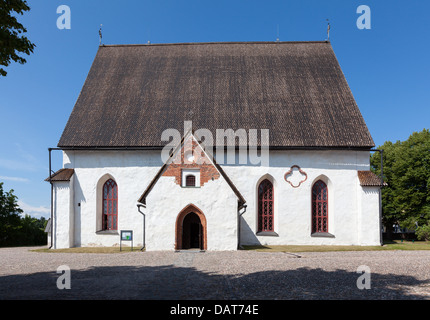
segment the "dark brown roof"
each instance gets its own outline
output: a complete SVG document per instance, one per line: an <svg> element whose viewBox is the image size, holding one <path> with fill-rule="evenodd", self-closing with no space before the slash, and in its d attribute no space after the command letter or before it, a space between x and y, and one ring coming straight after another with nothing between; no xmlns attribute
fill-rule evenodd
<svg viewBox="0 0 430 320"><path fill-rule="evenodd" d="M184 132L184 120L192 120L194 129L207 128L215 135L215 129L270 129L270 146L276 148L300 147L372 148L374 143L329 42L245 42L241 43L202 43L100 46L90 71L60 140L58 146L62 148L82 148L163 147L167 142L160 141L164 129L172 128Z"/></svg>
<svg viewBox="0 0 430 320"><path fill-rule="evenodd" d="M379 186L379 187L383 186L387 186L387 183L384 182L382 185L381 180L381 178L371 171L358 171L358 176L360 183L361 186Z"/></svg>
<svg viewBox="0 0 430 320"><path fill-rule="evenodd" d="M71 178L74 173L74 169L69 169L63 168L54 173L51 177L46 178L45 181L51 181L55 182L64 181L70 181Z"/></svg>

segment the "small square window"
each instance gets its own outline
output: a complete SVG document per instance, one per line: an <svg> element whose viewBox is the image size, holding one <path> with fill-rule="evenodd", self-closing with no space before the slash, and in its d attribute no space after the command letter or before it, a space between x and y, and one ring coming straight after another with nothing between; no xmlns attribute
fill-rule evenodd
<svg viewBox="0 0 430 320"><path fill-rule="evenodd" d="M182 181L181 186L184 187L200 187L200 170L198 169L183 169L182 172Z"/></svg>
<svg viewBox="0 0 430 320"><path fill-rule="evenodd" d="M187 175L186 178L186 186L188 187L193 186L191 187L195 187L195 180L196 180L194 175Z"/></svg>

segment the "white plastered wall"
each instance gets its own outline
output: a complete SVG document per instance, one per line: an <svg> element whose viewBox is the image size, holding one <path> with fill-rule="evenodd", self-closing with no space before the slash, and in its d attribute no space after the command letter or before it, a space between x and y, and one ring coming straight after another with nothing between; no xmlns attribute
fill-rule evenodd
<svg viewBox="0 0 430 320"><path fill-rule="evenodd" d="M241 245L248 245L262 244L274 245L362 245L363 233L359 231L359 218L362 214L361 201L358 193L362 190L357 177L357 170L369 170L369 152L363 151L270 151L269 166L250 166L224 165L224 170L243 195L247 202L247 211L242 215L241 226ZM263 176L270 176L275 186L275 231L278 235L270 236L257 236L257 186ZM311 235L311 192L313 184L320 178L328 185L329 203L329 232L333 237L315 237ZM295 188L285 181L284 175L293 165L297 165L307 174L307 179ZM375 207L379 207L379 203L377 198L371 196L366 199L371 209L364 209L373 226L379 218L379 211L375 211ZM379 231L372 227L363 231L366 236L366 244L379 244Z"/></svg>
<svg viewBox="0 0 430 320"><path fill-rule="evenodd" d="M207 241L207 250L237 250L237 214L238 200L234 192L222 177L214 181L210 180L201 187L192 188L188 187L182 187L175 183L175 178L162 176L148 195L146 202L146 219L147 223L146 230L147 234L146 241L147 250L175 250L175 229L177 217L182 210L191 204L198 208L204 215L206 219Z"/></svg>
<svg viewBox="0 0 430 320"><path fill-rule="evenodd" d="M52 249L59 249L72 247L74 242L73 236L74 234L74 217L73 200L74 178L73 176L70 181L53 182L53 222L51 231L54 237Z"/></svg>
<svg viewBox="0 0 430 320"><path fill-rule="evenodd" d="M159 152L128 151L124 152L106 151L68 151L64 153L63 164L64 168L74 168L75 172L74 195L74 246L120 246L120 230L133 230L133 246L140 248L143 244L143 217L137 207L137 201L162 164ZM110 178L116 181L118 188L118 232L101 232L101 189L105 181ZM131 245L131 242L122 242L124 246Z"/></svg>
<svg viewBox="0 0 430 320"><path fill-rule="evenodd" d="M246 200L247 208L241 219L240 244L285 244L342 245L379 244L379 229L375 231L376 220L379 226L379 199L374 193L365 193L359 184L356 170L369 170L369 152L363 151L271 151L269 166L249 165L222 165L223 169ZM72 246L106 246L119 245L119 234L105 234L98 232L100 228L98 222L100 212L97 193L103 180L112 177L118 185L119 204L118 230L134 230L134 246L141 246L143 242L143 217L137 210L137 201L156 174L162 165L159 151L66 151L64 155L64 168L75 168L72 190L67 201L61 198L68 195L58 188L56 207L60 210L60 203L68 202L73 212L73 223L68 225L72 233ZM161 177L147 198L147 208L143 209L146 215L146 245L149 250L173 250L175 238L175 224L178 213L189 204L195 204L205 215L208 226L208 250L233 250L237 241L237 197L223 178L206 183L204 187L195 189L183 188L174 183L173 177ZM257 224L257 213L256 208L258 183L265 176L270 176L275 186L275 230L277 236L256 236ZM329 232L335 237L311 237L311 190L313 183L321 178L327 183L329 192ZM284 180L284 174L294 165L298 165L307 175L307 179L296 189ZM56 237L63 237L57 229ZM224 231L214 232L215 228ZM73 202L69 202L71 193Z"/></svg>
<svg viewBox="0 0 430 320"><path fill-rule="evenodd" d="M358 226L359 240L360 245L381 245L381 231L380 208L380 187L375 187L363 186L365 187L360 187L358 192L359 196L359 212L360 212L358 220L359 220Z"/></svg>

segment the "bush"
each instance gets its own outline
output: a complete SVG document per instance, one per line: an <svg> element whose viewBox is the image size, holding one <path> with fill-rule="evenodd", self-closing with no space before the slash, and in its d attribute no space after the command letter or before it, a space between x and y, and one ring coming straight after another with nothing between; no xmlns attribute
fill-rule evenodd
<svg viewBox="0 0 430 320"><path fill-rule="evenodd" d="M430 241L430 222L429 224L421 226L418 227L416 231L417 238L420 240Z"/></svg>

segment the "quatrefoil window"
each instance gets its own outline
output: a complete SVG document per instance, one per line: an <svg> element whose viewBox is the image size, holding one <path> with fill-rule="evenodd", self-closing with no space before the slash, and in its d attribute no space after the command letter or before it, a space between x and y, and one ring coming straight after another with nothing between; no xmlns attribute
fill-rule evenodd
<svg viewBox="0 0 430 320"><path fill-rule="evenodd" d="M307 180L307 174L297 165L293 165L287 173L285 173L284 178L293 188L298 188L301 184Z"/></svg>

